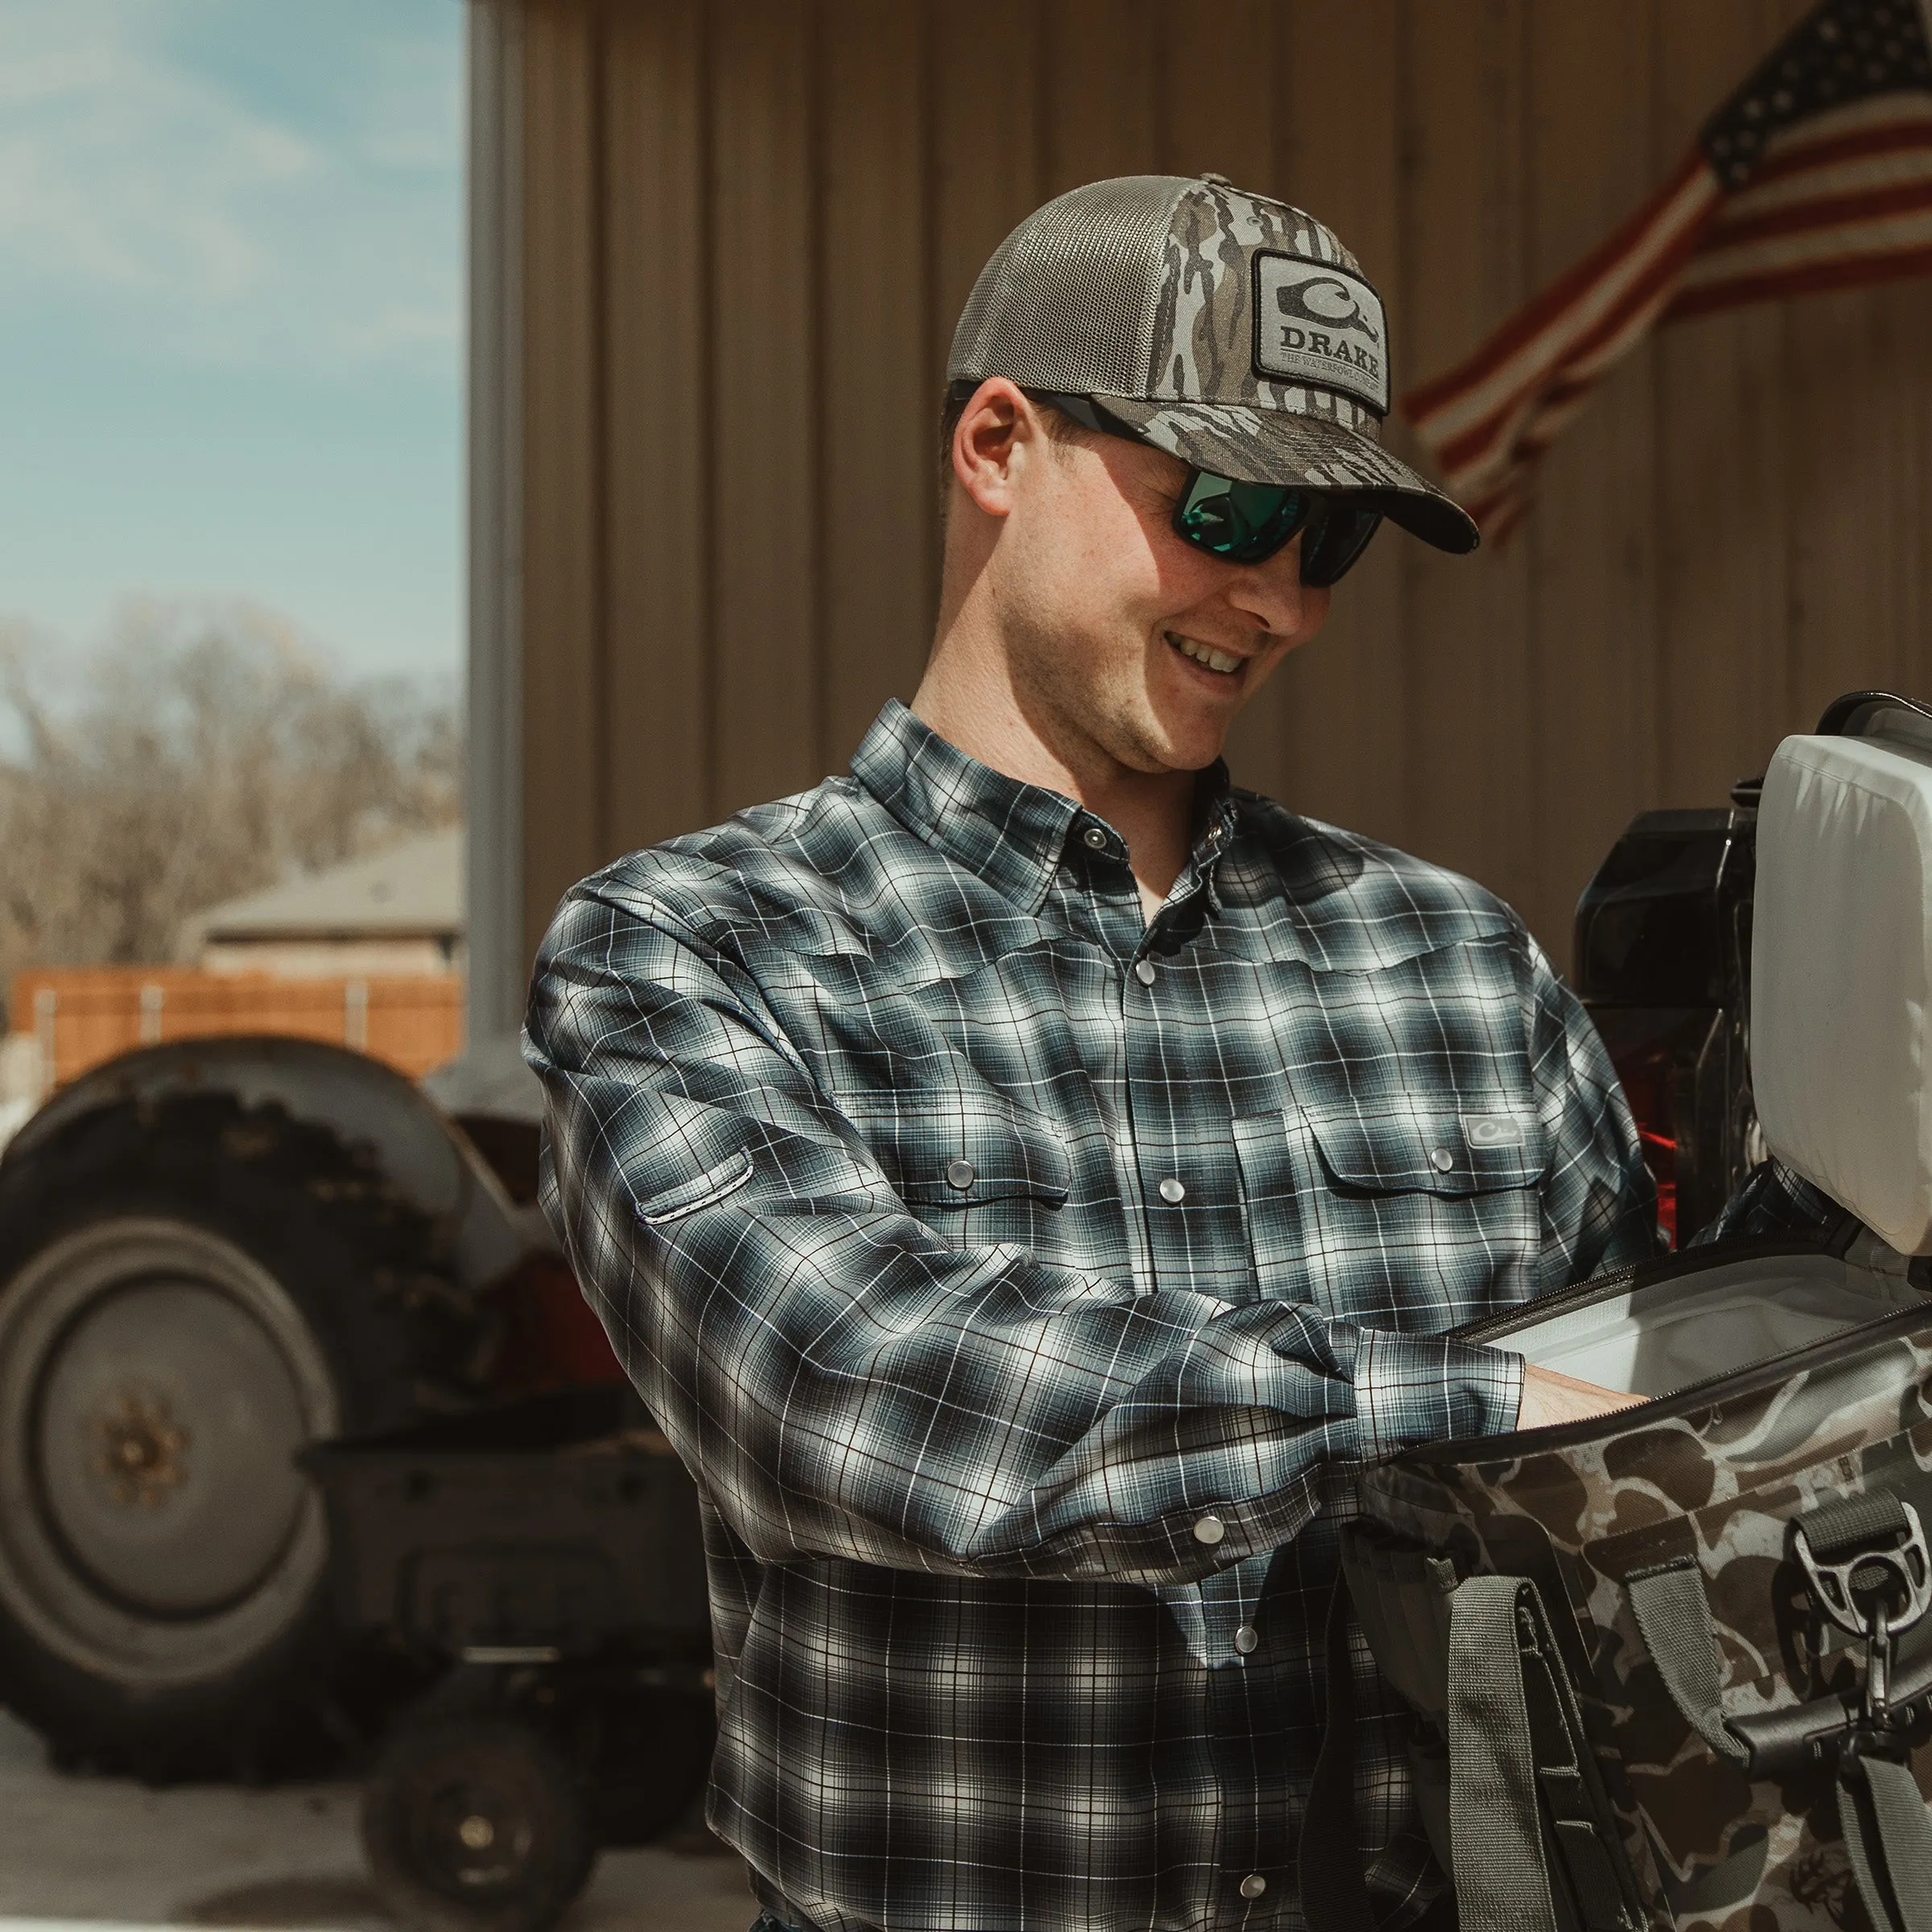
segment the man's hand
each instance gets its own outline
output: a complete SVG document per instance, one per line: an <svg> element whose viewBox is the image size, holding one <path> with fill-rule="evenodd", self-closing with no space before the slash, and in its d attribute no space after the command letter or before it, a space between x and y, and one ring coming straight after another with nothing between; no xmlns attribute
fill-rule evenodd
<svg viewBox="0 0 1932 1932"><path fill-rule="evenodd" d="M1645 1398L1608 1389L1530 1365L1526 1369L1517 1427L1525 1430L1585 1420L1638 1406Z"/></svg>

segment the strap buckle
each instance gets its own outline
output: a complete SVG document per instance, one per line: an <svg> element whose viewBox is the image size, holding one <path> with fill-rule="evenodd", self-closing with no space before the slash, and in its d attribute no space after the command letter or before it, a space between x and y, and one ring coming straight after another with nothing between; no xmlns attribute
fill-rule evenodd
<svg viewBox="0 0 1932 1932"><path fill-rule="evenodd" d="M1852 1535L1820 1536L1825 1551L1822 1556L1802 1521L1793 1524L1794 1549L1814 1594L1826 1616L1839 1628L1864 1641L1866 1666L1863 1712L1868 1724L1883 1731L1893 1721L1889 1695L1894 1637L1918 1623L1932 1607L1932 1555L1921 1519L1912 1503L1886 1497L1896 1508L1860 1511L1865 1518ZM1826 1524L1814 1521L1814 1533L1823 1532Z"/></svg>

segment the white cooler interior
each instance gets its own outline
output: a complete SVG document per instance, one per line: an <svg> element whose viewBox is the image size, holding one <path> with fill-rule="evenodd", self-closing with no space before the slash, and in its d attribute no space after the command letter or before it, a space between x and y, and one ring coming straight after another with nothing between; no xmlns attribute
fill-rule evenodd
<svg viewBox="0 0 1932 1932"><path fill-rule="evenodd" d="M1854 1263L1822 1255L1719 1265L1703 1274L1661 1281L1530 1323L1493 1341L1492 1346L1523 1354L1530 1364L1604 1387L1650 1398L1802 1347L1909 1306L1923 1306L1928 1299L1897 1274L1874 1273Z"/></svg>

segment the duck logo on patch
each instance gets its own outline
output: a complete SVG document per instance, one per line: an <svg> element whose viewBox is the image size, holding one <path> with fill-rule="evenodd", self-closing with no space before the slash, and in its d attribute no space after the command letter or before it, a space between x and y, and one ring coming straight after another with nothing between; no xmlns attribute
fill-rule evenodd
<svg viewBox="0 0 1932 1932"><path fill-rule="evenodd" d="M1389 391L1385 316L1380 298L1363 279L1330 263L1262 251L1254 261L1255 367L1264 378L1311 384L1341 392L1367 405L1380 416L1388 411Z"/></svg>

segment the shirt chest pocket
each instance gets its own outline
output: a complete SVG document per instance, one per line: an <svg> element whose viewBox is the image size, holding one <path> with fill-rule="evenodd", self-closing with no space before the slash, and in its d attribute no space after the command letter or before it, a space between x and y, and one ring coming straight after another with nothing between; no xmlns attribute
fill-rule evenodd
<svg viewBox="0 0 1932 1932"><path fill-rule="evenodd" d="M1043 1219L1056 1218L1069 1198L1070 1166L1063 1137L1046 1118L988 1096L902 1089L840 1100L840 1108L857 1129L898 1195L917 1217L961 1246L1033 1241Z"/></svg>
<svg viewBox="0 0 1932 1932"><path fill-rule="evenodd" d="M1546 1130L1531 1108L1514 1096L1398 1093L1364 1101L1305 1105L1234 1122L1257 1282L1263 1296L1307 1299L1327 1311L1371 1325L1414 1332L1439 1331L1536 1292L1541 1249L1541 1187L1548 1162Z"/></svg>

